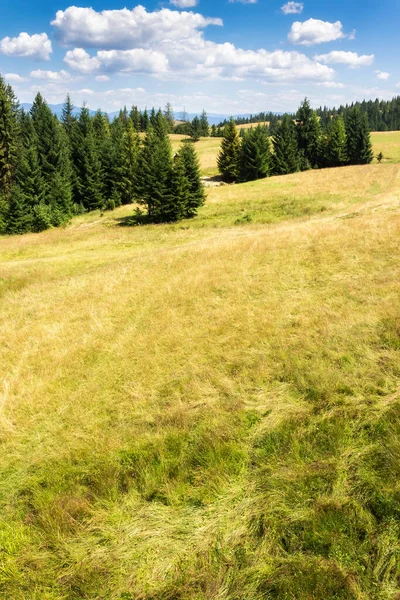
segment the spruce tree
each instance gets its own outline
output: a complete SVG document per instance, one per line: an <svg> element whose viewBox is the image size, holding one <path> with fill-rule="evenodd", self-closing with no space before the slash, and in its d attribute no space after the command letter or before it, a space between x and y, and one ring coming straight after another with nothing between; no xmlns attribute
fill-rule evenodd
<svg viewBox="0 0 400 600"><path fill-rule="evenodd" d="M149 126L142 148L139 154L138 169L138 175L136 179L136 196L139 202L145 205L147 209L149 218L155 221L163 221L166 217L166 212L170 211L165 207L166 203L170 198L170 186L172 170L172 155L170 142L167 134L161 136L155 132L153 128Z"/></svg>
<svg viewBox="0 0 400 600"><path fill-rule="evenodd" d="M190 194L189 183L186 175L184 162L180 153L178 153L174 158L169 187L169 191L166 195L163 205L163 209L162 220L166 222L172 222L184 218L186 208L188 207L190 199Z"/></svg>
<svg viewBox="0 0 400 600"><path fill-rule="evenodd" d="M164 112L164 116L167 124L169 134L170 132L171 134L174 130L175 121L173 109L171 104L168 102L165 108Z"/></svg>
<svg viewBox="0 0 400 600"><path fill-rule="evenodd" d="M43 185L44 196L43 203L47 205L46 214L50 216L51 225L56 226L61 224L68 220L72 215L71 178L71 168L67 137L56 116L53 115L47 104L39 93L34 100L31 110L32 123L36 133L37 151Z"/></svg>
<svg viewBox="0 0 400 600"><path fill-rule="evenodd" d="M130 119L132 122L134 128L137 132L141 130L141 124L140 113L137 106L135 105L136 106L132 106L132 108L130 112Z"/></svg>
<svg viewBox="0 0 400 600"><path fill-rule="evenodd" d="M303 169L317 167L320 165L320 150L322 135L321 128L317 114L311 107L308 99L306 97L297 112L297 126L296 128L299 151L304 158L303 164L299 166Z"/></svg>
<svg viewBox="0 0 400 600"><path fill-rule="evenodd" d="M344 121L342 116L338 116L329 122L324 154L324 162L326 167L339 167L345 165L347 161L347 139Z"/></svg>
<svg viewBox="0 0 400 600"><path fill-rule="evenodd" d="M272 159L273 171L273 175L282 175L292 173L299 171L299 157L297 141L296 128L290 116L284 116L280 123L278 124L273 140L273 147L274 151Z"/></svg>
<svg viewBox="0 0 400 600"><path fill-rule="evenodd" d="M92 210L103 207L104 203L101 165L99 153L99 148L97 144L92 119L89 111L87 107L83 106L80 112L77 125L74 132L73 147L73 161L75 173L75 191L74 189L75 202L87 210Z"/></svg>
<svg viewBox="0 0 400 600"><path fill-rule="evenodd" d="M33 222L34 216L28 199L21 188L18 184L14 184L12 188L8 207L6 233L11 234L23 234L33 230Z"/></svg>
<svg viewBox="0 0 400 600"><path fill-rule="evenodd" d="M128 204L133 202L136 187L135 180L137 176L138 158L140 147L140 139L138 135L135 131L132 122L129 122L127 127L123 134L119 174L119 185L118 183L119 192L122 204Z"/></svg>
<svg viewBox="0 0 400 600"><path fill-rule="evenodd" d="M198 142L202 134L202 129L200 120L196 115L192 121L190 127L189 134L193 141L194 142Z"/></svg>
<svg viewBox="0 0 400 600"><path fill-rule="evenodd" d="M0 76L0 232L5 231L6 227L6 216L16 173L19 144L19 129L17 117L17 107L15 103L15 97L11 88Z"/></svg>
<svg viewBox="0 0 400 600"><path fill-rule="evenodd" d="M204 204L205 200L205 193L204 186L201 180L200 170L200 166L197 154L192 143L188 142L183 144L178 154L180 160L184 167L184 173L187 179L188 184L189 194L187 201L184 207L183 217L188 218L192 218L197 214L198 208Z"/></svg>
<svg viewBox="0 0 400 600"><path fill-rule="evenodd" d="M229 122L225 126L221 145L221 149L217 159L219 171L226 182L232 182L237 181L239 174L240 144L240 141L236 125L232 117Z"/></svg>
<svg viewBox="0 0 400 600"><path fill-rule="evenodd" d="M373 154L367 115L361 112L359 108L356 106L347 112L346 120L347 152L348 164L352 165L365 164L371 163L373 159Z"/></svg>
<svg viewBox="0 0 400 600"><path fill-rule="evenodd" d="M240 157L240 181L249 181L267 177L270 172L270 164L271 160L269 136L266 128L259 126L247 130L242 142Z"/></svg>
<svg viewBox="0 0 400 600"><path fill-rule="evenodd" d="M210 131L208 119L207 114L205 110L203 110L201 115L200 118L200 135L203 137L207 137L210 135Z"/></svg>

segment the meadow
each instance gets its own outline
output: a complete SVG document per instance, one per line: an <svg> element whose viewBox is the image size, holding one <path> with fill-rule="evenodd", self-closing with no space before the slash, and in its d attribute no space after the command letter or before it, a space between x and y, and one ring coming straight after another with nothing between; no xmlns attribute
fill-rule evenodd
<svg viewBox="0 0 400 600"><path fill-rule="evenodd" d="M3 383L0 399L0 597L15 600L322 600L393 600L400 591L400 258L400 133L373 134L374 148L386 156L382 164L305 172L244 184L209 188L207 201L196 218L174 224L131 226L131 205L106 213L95 212L75 218L67 228L0 239L0 370ZM197 143L204 176L213 176L220 139L206 139Z"/></svg>
<svg viewBox="0 0 400 600"><path fill-rule="evenodd" d="M399 132L376 132L372 134L373 149L375 156L382 151L384 157L383 162L395 164L400 162L400 136ZM196 149L198 153L202 170L202 174L209 177L218 176L217 159L221 142L221 138L201 138L196 144ZM173 151L177 151L185 136L179 135L170 135L171 139ZM257 124L238 125L238 129L248 129L253 126L257 126Z"/></svg>

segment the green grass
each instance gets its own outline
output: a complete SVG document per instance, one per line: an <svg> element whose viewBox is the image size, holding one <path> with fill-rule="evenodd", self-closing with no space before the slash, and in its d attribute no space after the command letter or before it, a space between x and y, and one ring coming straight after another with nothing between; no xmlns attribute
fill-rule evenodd
<svg viewBox="0 0 400 600"><path fill-rule="evenodd" d="M400 163L400 134L399 130L394 132L377 132L372 134L372 139L374 151L375 156L381 152L382 152L384 157L383 162L394 163Z"/></svg>
<svg viewBox="0 0 400 600"><path fill-rule="evenodd" d="M400 171L398 165L386 164L302 173L248 184L208 189L208 201L195 219L172 225L123 226L133 207L78 217L66 229L0 239L0 368L3 385L0 398L0 597L15 600L262 600L393 600L400 589L400 443L400 269L398 255L400 232Z"/></svg>

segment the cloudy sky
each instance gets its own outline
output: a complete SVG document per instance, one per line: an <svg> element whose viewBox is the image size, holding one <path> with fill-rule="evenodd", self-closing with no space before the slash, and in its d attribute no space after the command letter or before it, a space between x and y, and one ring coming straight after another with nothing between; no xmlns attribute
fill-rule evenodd
<svg viewBox="0 0 400 600"><path fill-rule="evenodd" d="M335 105L356 99L381 97L385 99L400 94L399 39L400 13L398 0L337 0L330 2L307 0L303 2L268 0L168 0L164 2L146 1L126 5L123 0L83 1L76 5L56 0L2 0L0 11L0 72L13 86L21 102L30 102L39 90L50 103L61 103L69 91L77 106L85 102L91 107L111 111L133 103L141 107L164 106L169 100L176 111L196 112L204 108L210 113L234 114L270 110L277 111L294 110L306 94L315 106L322 104Z"/></svg>

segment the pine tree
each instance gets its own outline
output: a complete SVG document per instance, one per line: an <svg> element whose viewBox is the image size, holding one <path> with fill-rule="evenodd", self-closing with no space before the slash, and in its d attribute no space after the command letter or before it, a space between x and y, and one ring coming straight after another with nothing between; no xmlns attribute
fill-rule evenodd
<svg viewBox="0 0 400 600"><path fill-rule="evenodd" d="M237 181L239 174L240 145L240 141L236 125L232 117L229 122L225 125L221 148L218 158L218 165L219 171L225 181L230 182Z"/></svg>
<svg viewBox="0 0 400 600"><path fill-rule="evenodd" d="M141 123L140 128L142 132L147 132L149 125L149 116L146 108L143 113L141 115Z"/></svg>
<svg viewBox="0 0 400 600"><path fill-rule="evenodd" d="M127 127L126 131L123 133L121 157L121 164L119 172L119 191L122 203L123 204L127 204L133 202L136 187L135 180L137 176L138 160L140 145L140 139L138 135L135 131L132 123L130 122Z"/></svg>
<svg viewBox="0 0 400 600"><path fill-rule="evenodd" d="M307 166L314 167L318 167L320 163L320 150L322 134L318 116L314 110L312 110L308 99L306 97L300 107L296 115L297 121L297 126L296 128L298 144L298 148L300 152L304 157L303 166L302 170L306 170Z"/></svg>
<svg viewBox="0 0 400 600"><path fill-rule="evenodd" d="M68 220L72 215L71 178L71 167L69 156L68 141L66 135L57 118L52 113L40 94L37 95L31 109L32 123L36 133L37 152L43 185L44 196L43 203L47 205L46 214L50 216L51 225L56 226L61 224Z"/></svg>
<svg viewBox="0 0 400 600"><path fill-rule="evenodd" d="M130 112L130 119L132 122L134 128L137 132L141 130L141 124L140 113L137 106L135 105L136 106L132 106L132 108Z"/></svg>
<svg viewBox="0 0 400 600"><path fill-rule="evenodd" d="M33 222L34 216L28 199L18 184L14 184L12 188L8 207L6 233L11 234L23 234L32 231L33 227Z"/></svg>
<svg viewBox="0 0 400 600"><path fill-rule="evenodd" d="M363 164L368 164L372 162L373 158L373 154L367 115L361 112L359 108L355 106L347 113L346 122L347 148L347 152L348 164L352 165Z"/></svg>
<svg viewBox="0 0 400 600"><path fill-rule="evenodd" d="M198 208L204 204L205 200L205 193L204 186L201 180L199 160L194 147L192 143L188 142L189 143L184 143L179 151L178 156L184 167L184 173L188 181L189 195L183 211L183 217L188 218L192 218L197 214Z"/></svg>
<svg viewBox="0 0 400 600"><path fill-rule="evenodd" d="M190 132L189 134L193 141L196 142L200 140L202 128L201 130L201 124L200 120L197 116L192 120L190 128Z"/></svg>
<svg viewBox="0 0 400 600"><path fill-rule="evenodd" d="M324 154L324 162L327 167L339 167L345 165L347 161L347 139L345 126L343 117L339 116L329 122Z"/></svg>
<svg viewBox="0 0 400 600"><path fill-rule="evenodd" d="M260 125L255 128L248 129L243 139L240 156L240 177L241 181L249 181L267 177L270 172L270 164L271 160L269 136L267 130Z"/></svg>
<svg viewBox="0 0 400 600"><path fill-rule="evenodd" d="M272 158L273 172L274 175L282 175L299 171L299 157L296 131L295 126L290 116L284 116L276 130L273 140L273 145L274 153Z"/></svg>
<svg viewBox="0 0 400 600"><path fill-rule="evenodd" d="M168 135L160 136L156 134L153 128L149 126L139 157L138 176L136 179L136 196L139 202L143 204L147 207L148 215L151 220L158 221L163 221L166 216L164 211L166 202L169 202L170 194L170 187L172 167L171 147Z"/></svg>
<svg viewBox="0 0 400 600"><path fill-rule="evenodd" d="M172 105L168 102L165 108L164 112L164 116L167 123L168 128L168 132L171 133L174 131L175 120Z"/></svg>
<svg viewBox="0 0 400 600"><path fill-rule="evenodd" d="M93 210L97 208L102 208L104 204L101 165L99 154L99 149L97 145L94 131L93 122L87 107L83 106L80 112L77 125L74 132L73 145L73 161L75 173L75 181L74 198L76 203L87 210Z"/></svg>
<svg viewBox="0 0 400 600"><path fill-rule="evenodd" d="M75 124L77 120L74 114L74 106L72 102L69 94L68 93L62 108L62 112L61 121L67 134L69 141L72 137L72 129Z"/></svg>
<svg viewBox="0 0 400 600"><path fill-rule="evenodd" d="M207 114L205 110L203 110L200 119L200 135L203 137L207 137L210 135L209 124Z"/></svg>
<svg viewBox="0 0 400 600"><path fill-rule="evenodd" d="M5 231L6 227L6 216L14 182L17 165L19 141L19 130L17 116L17 107L12 89L11 89L0 76L0 232Z"/></svg>
<svg viewBox="0 0 400 600"><path fill-rule="evenodd" d="M166 222L172 222L184 218L186 209L189 204L190 198L190 194L189 183L185 171L185 166L181 155L179 153L175 156L171 172L171 176L168 195L167 194L163 204L163 211L162 220Z"/></svg>

